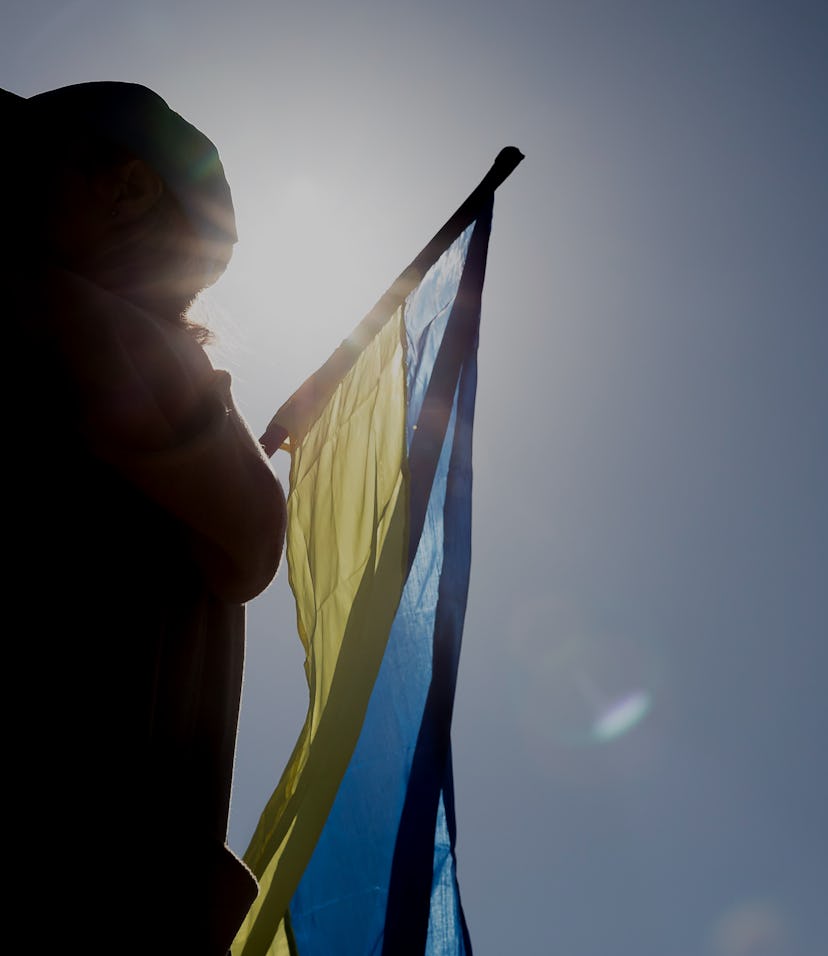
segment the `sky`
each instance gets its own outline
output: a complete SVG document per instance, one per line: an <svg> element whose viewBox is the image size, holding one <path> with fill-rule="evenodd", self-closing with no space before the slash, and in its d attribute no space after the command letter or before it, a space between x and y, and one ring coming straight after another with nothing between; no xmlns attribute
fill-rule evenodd
<svg viewBox="0 0 828 956"><path fill-rule="evenodd" d="M237 403L257 435L291 392L327 358L484 174L502 146L517 145L527 158L498 191L484 294L474 458L472 577L453 723L460 888L476 956L820 956L828 951L828 427L828 6L819 2L514 0L236 2L3 0L0 36L0 85L24 95L83 80L118 79L149 84L217 143L236 199L240 241L229 270L198 307L217 335L210 357L232 373ZM230 844L241 854L293 748L308 701L285 570L248 611L248 655L230 830ZM286 482L288 457L278 452L273 466Z"/></svg>

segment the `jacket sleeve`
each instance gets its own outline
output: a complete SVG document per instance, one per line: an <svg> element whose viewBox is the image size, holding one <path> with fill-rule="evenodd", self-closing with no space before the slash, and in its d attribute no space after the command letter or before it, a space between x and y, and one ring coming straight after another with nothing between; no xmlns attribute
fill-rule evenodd
<svg viewBox="0 0 828 956"><path fill-rule="evenodd" d="M50 277L47 302L48 334L57 347L74 395L80 436L94 452L190 529L193 554L214 591L227 601L244 602L259 594L273 579L281 558L286 523L284 493L263 452L233 403L228 372L214 370L204 350L186 330L146 313L77 276L63 272Z"/></svg>

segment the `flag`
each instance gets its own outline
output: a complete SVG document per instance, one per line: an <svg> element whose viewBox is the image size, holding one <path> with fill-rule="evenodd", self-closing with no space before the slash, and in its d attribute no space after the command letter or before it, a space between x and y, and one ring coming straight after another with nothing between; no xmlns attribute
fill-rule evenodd
<svg viewBox="0 0 828 956"><path fill-rule="evenodd" d="M471 543L471 461L478 331L494 191L523 157L512 147L502 151L488 175L323 367L278 411L261 442L270 454L285 441L291 455L286 554L309 690L308 716L282 778L264 810L244 858L259 880L260 892L234 942L232 956L326 956L330 954L471 956L457 881L450 728L470 569Z"/></svg>

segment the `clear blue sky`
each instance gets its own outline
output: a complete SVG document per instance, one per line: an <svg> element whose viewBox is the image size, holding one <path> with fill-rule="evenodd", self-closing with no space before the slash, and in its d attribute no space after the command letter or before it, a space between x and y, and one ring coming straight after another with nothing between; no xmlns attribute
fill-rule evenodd
<svg viewBox="0 0 828 956"><path fill-rule="evenodd" d="M140 2L5 0L0 35L0 85L24 94L86 79L124 79L150 84L218 143L236 196L241 242L231 267L203 305L218 333L214 361L232 372L237 400L256 431L344 337L483 174L502 145L516 144L528 157L497 195L482 327L476 439L472 582L454 723L460 883L476 956L816 956L828 952L828 309L828 8L823 2L452 2ZM241 852L293 746L306 706L301 654L285 574L250 609L248 662L230 841ZM640 718L623 733L623 703Z"/></svg>

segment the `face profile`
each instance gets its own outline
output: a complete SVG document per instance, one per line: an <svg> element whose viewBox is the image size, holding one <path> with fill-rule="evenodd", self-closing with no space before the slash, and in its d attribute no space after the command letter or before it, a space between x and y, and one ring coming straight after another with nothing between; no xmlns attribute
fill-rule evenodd
<svg viewBox="0 0 828 956"><path fill-rule="evenodd" d="M237 238L232 196L215 144L173 110L154 92L136 83L80 83L27 98L4 95L21 133L13 139L28 144L24 168L38 195L36 211L23 210L26 226L49 261L72 269L137 304L177 322L200 291L214 283L227 267Z"/></svg>

